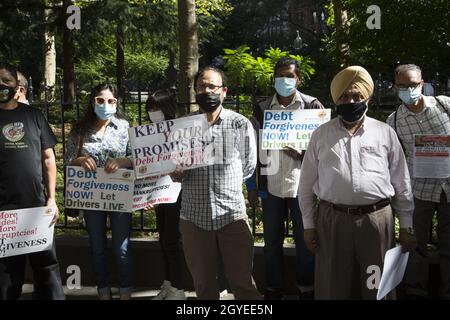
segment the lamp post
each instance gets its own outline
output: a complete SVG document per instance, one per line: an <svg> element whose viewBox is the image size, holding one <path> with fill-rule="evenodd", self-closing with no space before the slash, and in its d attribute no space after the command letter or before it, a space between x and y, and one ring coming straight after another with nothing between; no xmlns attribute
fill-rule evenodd
<svg viewBox="0 0 450 320"><path fill-rule="evenodd" d="M434 95L438 95L440 91L439 74L437 71L435 74L435 78L432 82L432 83L434 87Z"/></svg>
<svg viewBox="0 0 450 320"><path fill-rule="evenodd" d="M303 42L301 36L300 38L299 30L296 30L297 35L294 41L294 48L296 51L300 51L301 50L303 46Z"/></svg>
<svg viewBox="0 0 450 320"><path fill-rule="evenodd" d="M381 96L381 91L383 87L382 73L378 73L378 76L376 82L376 97L377 105L376 110L378 111L380 110Z"/></svg>

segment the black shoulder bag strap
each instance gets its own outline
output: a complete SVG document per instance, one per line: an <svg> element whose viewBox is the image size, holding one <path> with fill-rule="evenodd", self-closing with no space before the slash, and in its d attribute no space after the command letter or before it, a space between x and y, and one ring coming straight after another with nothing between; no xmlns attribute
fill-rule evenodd
<svg viewBox="0 0 450 320"><path fill-rule="evenodd" d="M397 114L400 107L401 106L397 107L397 109L394 113L394 130L397 135L398 139L400 143L404 153L406 154L406 150L402 140L399 135L397 129Z"/></svg>

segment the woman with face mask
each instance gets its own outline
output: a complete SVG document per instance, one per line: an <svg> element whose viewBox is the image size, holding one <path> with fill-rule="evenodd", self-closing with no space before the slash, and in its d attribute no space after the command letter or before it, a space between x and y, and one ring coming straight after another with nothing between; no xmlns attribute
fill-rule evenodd
<svg viewBox="0 0 450 320"><path fill-rule="evenodd" d="M112 85L104 83L96 86L92 90L88 105L83 118L78 121L71 131L66 146L65 165L82 166L86 171L94 171L98 168L103 168L108 173L112 173L121 168L132 168L132 163L130 159L131 151L128 134L129 124L124 118L119 110L117 95L117 89ZM120 300L127 300L131 298L132 283L132 270L130 254L128 248L131 229L131 213L96 211L98 210L84 210L84 217L89 235L90 247L94 273L100 300L111 300L111 292L108 284L107 233L106 220L109 215L112 234L112 241L114 254L119 274L120 292Z"/></svg>
<svg viewBox="0 0 450 320"><path fill-rule="evenodd" d="M155 207L159 237L159 241L162 249L164 265L164 280L160 291L154 300L185 300L186 298L182 281L182 259L180 249L179 221L181 204L181 193L176 203L170 204L161 204ZM174 91L168 90L159 90L149 97L146 103L146 108L150 121L153 123L176 118L176 109L177 105ZM152 208L146 208L147 210Z"/></svg>

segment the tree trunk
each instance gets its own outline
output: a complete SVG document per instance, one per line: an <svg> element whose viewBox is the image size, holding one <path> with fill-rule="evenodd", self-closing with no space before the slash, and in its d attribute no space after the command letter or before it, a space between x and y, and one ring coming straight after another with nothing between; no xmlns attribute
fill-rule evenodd
<svg viewBox="0 0 450 320"><path fill-rule="evenodd" d="M118 93L120 100L123 100L125 95L125 89L124 85L125 75L125 68L124 45L125 39L124 24L120 20L117 22L116 33L116 79L117 83Z"/></svg>
<svg viewBox="0 0 450 320"><path fill-rule="evenodd" d="M63 74L64 102L72 105L75 98L75 86L74 63L73 57L74 55L74 50L72 30L69 30L66 25L66 19L62 19L63 21ZM67 18L66 11L67 7L71 5L71 0L64 0L63 9L63 17Z"/></svg>
<svg viewBox="0 0 450 320"><path fill-rule="evenodd" d="M333 3L335 21L335 25L336 31L339 31L345 27L348 22L347 12L343 6L342 0L334 0ZM344 67L346 64L346 57L348 49L348 44L343 42L338 42L337 45L336 52L339 58L340 68Z"/></svg>
<svg viewBox="0 0 450 320"><path fill-rule="evenodd" d="M44 45L43 49L44 65L44 77L46 84L48 87L48 93L49 101L54 101L55 97L56 70L56 56L55 41L54 32L47 25L44 30ZM45 21L49 21L48 20L51 14L51 9L44 9L44 13Z"/></svg>
<svg viewBox="0 0 450 320"><path fill-rule="evenodd" d="M190 103L195 103L194 78L195 75L198 70L198 40L197 33L196 10L195 0L178 0L179 41L180 48L179 67L180 68L179 75L178 100L184 108L179 112L181 113L198 111L198 106Z"/></svg>

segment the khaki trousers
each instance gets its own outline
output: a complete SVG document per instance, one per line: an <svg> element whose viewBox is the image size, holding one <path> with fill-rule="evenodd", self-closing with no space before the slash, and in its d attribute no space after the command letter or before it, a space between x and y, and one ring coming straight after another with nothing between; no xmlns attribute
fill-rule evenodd
<svg viewBox="0 0 450 320"><path fill-rule="evenodd" d="M217 277L218 261L218 254L221 255L224 266L224 272L233 293L236 299L256 300L263 299L258 291L252 277L253 259L253 247L254 243L253 238L246 220L238 220L216 231L208 231L200 228L188 221L180 219L180 230L186 262L193 278L197 298L203 300L219 300L219 290Z"/></svg>
<svg viewBox="0 0 450 320"><path fill-rule="evenodd" d="M315 277L315 299L376 299L377 289L373 288L375 271L373 266L377 266L379 271L379 279L381 279L385 252L393 247L395 243L394 230L394 219L391 207L387 206L377 211L362 215L353 215L334 210L330 203L321 201L319 205L316 226L318 250L316 254Z"/></svg>

